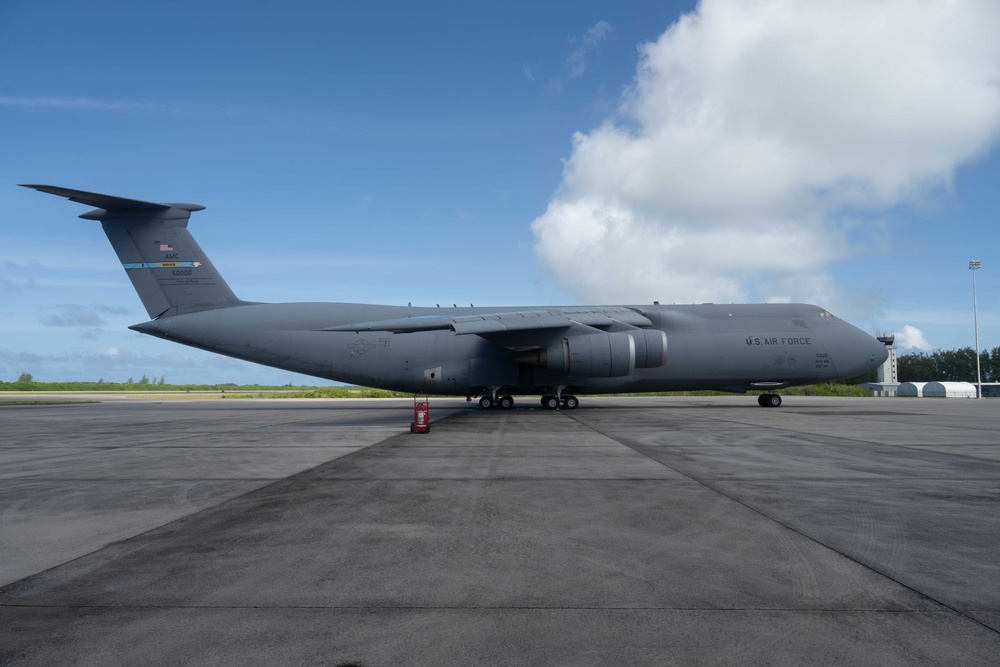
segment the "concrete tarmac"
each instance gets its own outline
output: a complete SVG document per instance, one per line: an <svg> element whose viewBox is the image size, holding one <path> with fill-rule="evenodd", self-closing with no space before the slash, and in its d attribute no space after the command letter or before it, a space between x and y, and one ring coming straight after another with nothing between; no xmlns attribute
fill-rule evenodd
<svg viewBox="0 0 1000 667"><path fill-rule="evenodd" d="M584 398L578 411L546 412L524 398L513 411L481 411L461 400L432 400L432 433L409 434L412 402L395 400L103 400L96 404L0 407L0 665L177 665L311 664L324 665L920 665L997 665L1000 651L1000 403L992 400L787 398L780 409L760 409L752 397Z"/></svg>

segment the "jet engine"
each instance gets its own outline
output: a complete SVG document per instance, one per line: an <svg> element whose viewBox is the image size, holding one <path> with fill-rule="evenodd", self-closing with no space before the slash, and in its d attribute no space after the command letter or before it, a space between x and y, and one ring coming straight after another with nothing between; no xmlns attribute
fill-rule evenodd
<svg viewBox="0 0 1000 667"><path fill-rule="evenodd" d="M566 337L543 348L517 357L517 361L528 363L580 377L619 377L631 375L636 368L651 368L663 366L666 362L667 340L664 331L635 329L627 331L604 332Z"/></svg>
<svg viewBox="0 0 1000 667"><path fill-rule="evenodd" d="M667 358L667 337L665 332L657 329L638 329L627 332L635 339L636 357L635 368L657 368L665 365Z"/></svg>
<svg viewBox="0 0 1000 667"><path fill-rule="evenodd" d="M636 363L636 347L634 338L630 334L621 332L609 333L600 333L564 338L546 348L543 357L546 368L564 371L571 375L583 377L619 377L633 374Z"/></svg>

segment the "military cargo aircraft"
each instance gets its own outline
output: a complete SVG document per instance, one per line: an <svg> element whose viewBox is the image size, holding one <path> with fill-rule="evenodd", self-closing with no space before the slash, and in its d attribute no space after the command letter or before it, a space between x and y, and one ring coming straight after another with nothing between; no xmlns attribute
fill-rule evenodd
<svg viewBox="0 0 1000 667"><path fill-rule="evenodd" d="M582 394L692 390L765 391L757 400L762 407L780 407L782 400L775 389L849 378L878 367L888 356L884 344L820 307L802 304L611 305L607 306L437 308L343 303L264 303L239 300L187 229L190 214L206 207L194 204L149 202L46 185L23 186L96 208L78 217L100 222L151 319L129 327L136 331L219 354L334 381L414 393L479 396L479 407L511 409L516 395L540 395L544 409L576 408Z"/></svg>

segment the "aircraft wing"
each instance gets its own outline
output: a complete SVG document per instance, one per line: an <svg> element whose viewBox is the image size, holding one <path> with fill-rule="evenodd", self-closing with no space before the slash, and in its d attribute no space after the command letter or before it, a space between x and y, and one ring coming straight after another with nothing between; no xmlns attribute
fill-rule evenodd
<svg viewBox="0 0 1000 667"><path fill-rule="evenodd" d="M622 307L600 307L596 308L566 308L495 312L470 315L426 315L342 325L321 329L325 331L353 332L372 331L385 331L400 333L441 330L453 330L456 334L465 335L471 334L484 335L511 332L568 328L575 324L598 328L609 327L617 323L622 323L641 328L652 326L652 322L634 309Z"/></svg>

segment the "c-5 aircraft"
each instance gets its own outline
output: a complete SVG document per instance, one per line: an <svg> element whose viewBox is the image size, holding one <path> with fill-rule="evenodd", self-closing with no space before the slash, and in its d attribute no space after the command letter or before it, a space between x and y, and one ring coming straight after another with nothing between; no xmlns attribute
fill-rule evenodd
<svg viewBox="0 0 1000 667"><path fill-rule="evenodd" d="M669 305L438 308L340 303L261 303L239 300L187 229L190 213L206 208L196 204L148 202L46 185L23 186L96 208L78 217L99 221L148 313L151 321L131 326L133 330L208 351L324 379L407 392L478 396L481 409L512 409L515 395L541 395L544 409L577 408L580 394L689 390L764 391L853 377L877 367L888 357L884 344L818 306L797 304L717 305ZM780 395L764 392L757 400L762 407L779 407Z"/></svg>

